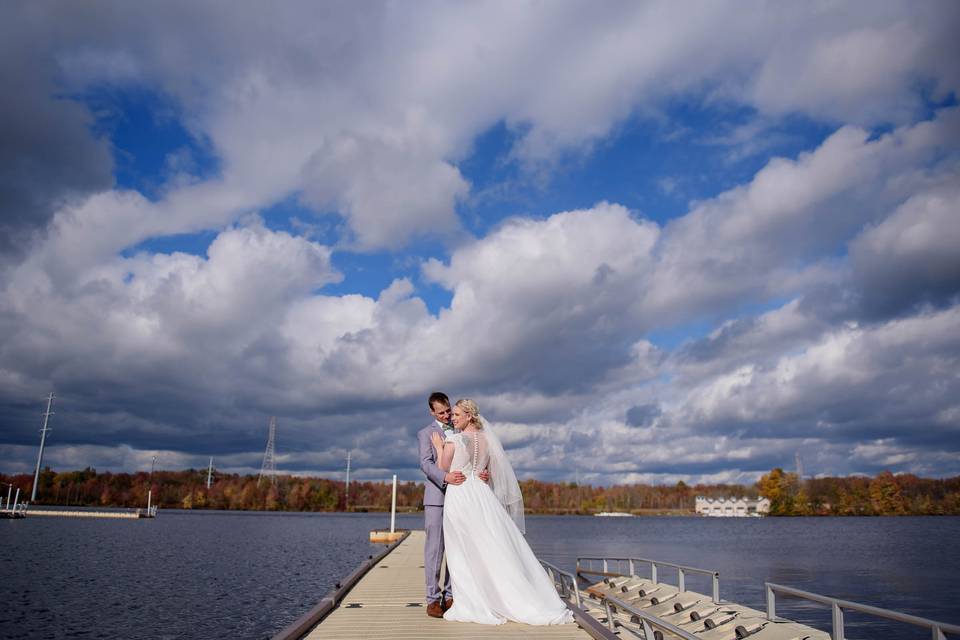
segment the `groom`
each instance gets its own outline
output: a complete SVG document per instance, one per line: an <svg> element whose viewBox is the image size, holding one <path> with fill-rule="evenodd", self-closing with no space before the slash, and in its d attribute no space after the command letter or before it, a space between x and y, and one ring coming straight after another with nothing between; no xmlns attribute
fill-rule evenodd
<svg viewBox="0 0 960 640"><path fill-rule="evenodd" d="M429 396L428 405L434 421L417 433L420 467L426 477L424 498L425 526L426 538L424 564L426 583L427 615L436 618L443 618L443 613L453 605L449 569L445 575L442 591L439 585L444 548L443 537L443 515L444 493L447 485L460 485L466 480L464 474L459 471L446 472L439 467L431 439L432 433L439 433L444 437L455 432L450 422L451 410L449 398L441 392L434 392ZM478 476L486 483L489 475L485 469Z"/></svg>
<svg viewBox="0 0 960 640"><path fill-rule="evenodd" d="M423 549L423 569L427 579L427 615L433 618L442 618L444 613L453 603L453 597L450 591L450 572L447 571L443 581L443 592L440 591L440 564L443 560L443 493L449 484L461 484L466 478L458 471L445 471L437 465L437 456L430 441L431 434L438 433L445 437L449 433L453 433L453 427L450 423L450 398L436 390L427 401L433 421L417 433L417 444L420 450L420 469L427 477L423 493L423 506L424 528L427 533L427 541Z"/></svg>
<svg viewBox="0 0 960 640"><path fill-rule="evenodd" d="M449 570L445 575L442 593L439 584L444 549L442 528L443 516L444 492L448 484L458 485L465 481L465 476L459 471L446 472L439 467L434 448L431 443L431 435L436 432L444 436L454 431L450 424L451 412L449 397L440 392L434 392L429 396L428 405L434 421L417 433L420 468L426 476L424 499L425 525L426 537L424 563L426 582L427 616L441 618L443 614L453 603Z"/></svg>

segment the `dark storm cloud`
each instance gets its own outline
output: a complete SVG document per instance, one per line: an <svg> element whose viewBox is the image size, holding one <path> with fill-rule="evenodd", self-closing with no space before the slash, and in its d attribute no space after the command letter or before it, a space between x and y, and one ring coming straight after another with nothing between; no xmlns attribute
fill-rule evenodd
<svg viewBox="0 0 960 640"><path fill-rule="evenodd" d="M649 427L656 419L662 415L662 411L658 404L644 404L631 407L626 414L626 423L631 426L638 427Z"/></svg>
<svg viewBox="0 0 960 640"><path fill-rule="evenodd" d="M867 318L885 318L912 312L924 307L945 308L956 304L960 296L960 191L960 171L952 170L940 179L940 183L913 196L880 224L867 230L852 242L851 251L855 286L859 290L862 309Z"/></svg>
<svg viewBox="0 0 960 640"><path fill-rule="evenodd" d="M709 461L698 460L682 461L669 461L650 463L644 463L642 454L636 458L636 472L652 474L677 475L694 477L703 476L708 476L733 469L740 473L753 474L765 473L778 466L782 466L782 457L775 454L766 454L761 453L753 456L748 460L739 459L735 456L725 457L718 457Z"/></svg>
<svg viewBox="0 0 960 640"><path fill-rule="evenodd" d="M4 88L4 96L0 104L0 253L21 256L27 251L36 234L43 230L57 209L67 203L80 201L90 193L108 189L113 185L112 160L109 142L92 135L93 117L84 106L62 95L64 88L57 85L57 63L49 56L47 34L37 34L34 11L26 4L5 7L0 32L0 75Z"/></svg>
<svg viewBox="0 0 960 640"><path fill-rule="evenodd" d="M764 363L755 362L717 377L708 375L690 391L674 419L695 433L725 436L732 434L746 440L816 439L828 446L852 448L859 443L886 439L908 452L932 448L960 452L958 429L960 386L960 307L938 312L932 312L876 325L852 326L828 331L789 354L779 353Z"/></svg>

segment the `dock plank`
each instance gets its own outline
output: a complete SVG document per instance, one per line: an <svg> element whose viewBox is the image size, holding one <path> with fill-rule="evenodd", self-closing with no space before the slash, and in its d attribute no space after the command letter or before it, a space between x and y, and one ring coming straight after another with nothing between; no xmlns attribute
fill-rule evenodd
<svg viewBox="0 0 960 640"><path fill-rule="evenodd" d="M309 640L324 640L339 639L350 640L394 638L400 640L434 639L443 640L458 640L494 638L510 638L564 640L583 640L592 637L576 624L549 626L533 626L510 622L496 626L453 622L428 617L425 613L423 560L425 532L413 531L407 539L366 574L344 599L340 605L305 637Z"/></svg>

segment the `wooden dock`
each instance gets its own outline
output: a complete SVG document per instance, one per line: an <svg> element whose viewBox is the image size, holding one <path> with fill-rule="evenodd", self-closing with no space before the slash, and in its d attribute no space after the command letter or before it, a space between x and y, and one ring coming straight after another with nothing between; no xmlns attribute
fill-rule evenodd
<svg viewBox="0 0 960 640"><path fill-rule="evenodd" d="M322 640L339 639L460 640L496 638L546 639L641 640L735 640L748 637L760 640L827 640L844 637L844 609L926 628L935 640L945 640L945 633L960 636L960 625L953 625L877 607L824 596L773 583L765 583L767 611L763 612L720 599L719 572L641 558L577 557L576 575L540 560L576 620L575 624L536 627L511 622L497 626L450 622L426 616L423 598L423 567L424 531L402 532L404 538L363 563L317 605L271 640ZM776 616L776 595L795 597L829 606L833 608L831 633ZM685 590L685 577L689 572L711 578L711 595ZM658 581L660 567L677 569L677 586ZM649 565L650 577L641 577L636 574L637 565ZM578 578L591 582L590 578L602 580L581 588Z"/></svg>
<svg viewBox="0 0 960 640"><path fill-rule="evenodd" d="M60 510L38 509L26 510L26 515L32 518L36 516L47 517L95 518L118 519L138 519L153 518L155 515L148 515L147 510L125 511L74 511Z"/></svg>
<svg viewBox="0 0 960 640"><path fill-rule="evenodd" d="M428 617L425 612L423 563L425 536L424 531L413 531L389 553L370 565L366 572L321 622L304 636L308 640L341 640L394 638L401 640L437 639L442 640L461 640L495 638L586 640L596 637L576 623L553 626L532 626L510 622L497 626L453 622Z"/></svg>

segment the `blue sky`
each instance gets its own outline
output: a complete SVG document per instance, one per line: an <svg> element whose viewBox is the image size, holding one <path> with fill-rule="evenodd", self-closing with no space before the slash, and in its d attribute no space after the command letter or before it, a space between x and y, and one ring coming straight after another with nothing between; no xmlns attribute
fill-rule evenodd
<svg viewBox="0 0 960 640"><path fill-rule="evenodd" d="M257 471L270 417L277 416L279 465L285 472L340 477L348 450L360 477L417 479L412 436L427 419L423 399L435 389L473 398L500 429L522 476L553 480L579 475L595 483L703 481L750 482L774 466L790 466L799 451L810 474L905 472L931 476L956 475L959 468L960 226L956 224L960 166L955 37L959 10L951 3L877 2L821 8L757 4L747 17L721 4L681 8L660 1L613 6L564 1L546 7L509 3L333 7L292 1L276 11L245 4L228 19L215 7L164 6L147 22L124 5L88 5L68 15L55 7L5 8L4 71L19 87L0 110L3 150L0 324L7 338L0 350L0 464L6 472L32 469L40 398L55 390L59 408L47 460L55 468L140 469L156 454L167 468L201 467L212 454L222 470Z"/></svg>
<svg viewBox="0 0 960 640"><path fill-rule="evenodd" d="M634 116L617 125L615 133L595 142L589 149L563 154L545 175L535 175L511 159L511 151L523 132L511 128L501 121L478 135L457 168L471 185L471 195L456 207L466 232L481 238L510 217L543 219L558 211L588 209L600 201L616 202L630 208L635 215L663 224L688 212L691 202L708 199L749 180L773 155L793 157L816 148L833 130L829 124L791 116L765 130L762 152L735 152L722 140L757 119L756 110L732 104L707 106L688 99L666 104L658 122ZM94 134L110 141L113 151L116 188L135 190L154 200L161 198L172 158L188 162L190 175L199 180L216 177L219 165L207 142L190 133L176 104L163 95L137 87L112 90L108 87L75 98L97 116ZM322 291L329 294L356 293L374 297L396 278L408 277L417 280L419 261L427 257L445 258L447 247L428 238L406 244L401 251L344 251L335 256L334 265L347 277L341 282L329 284ZM300 203L300 193L295 192L257 212L269 229L295 234L310 233L312 238L331 245L338 242L337 211L318 211ZM216 235L212 229L189 234L152 237L126 250L129 256L141 251L203 255ZM711 323L696 321L658 331L654 341L674 346L686 338L701 335ZM427 282L417 282L417 292L434 314L449 304L450 294Z"/></svg>

